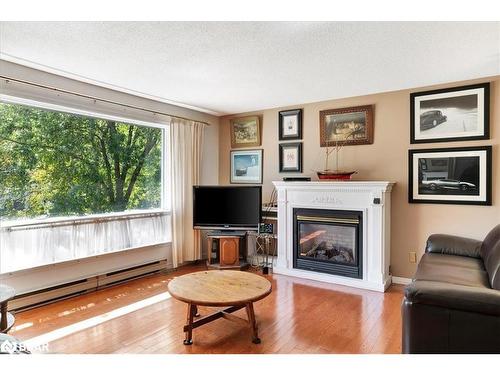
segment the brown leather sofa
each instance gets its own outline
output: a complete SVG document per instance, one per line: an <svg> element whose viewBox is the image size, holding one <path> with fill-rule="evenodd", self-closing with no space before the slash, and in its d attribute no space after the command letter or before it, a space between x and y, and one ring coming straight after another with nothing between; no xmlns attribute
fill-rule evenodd
<svg viewBox="0 0 500 375"><path fill-rule="evenodd" d="M483 241L441 234L430 235L427 242L425 252L419 263L414 279L406 288L402 308L403 323L402 330L402 353L500 353L500 225L497 225Z"/></svg>

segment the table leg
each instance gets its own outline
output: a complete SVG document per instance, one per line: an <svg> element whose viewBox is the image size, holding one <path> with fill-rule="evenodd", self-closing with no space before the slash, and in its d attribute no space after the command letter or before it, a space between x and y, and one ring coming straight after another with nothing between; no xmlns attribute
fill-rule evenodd
<svg viewBox="0 0 500 375"><path fill-rule="evenodd" d="M200 313L198 311L198 306L196 305L194 305L195 312L194 313L194 317L200 317Z"/></svg>
<svg viewBox="0 0 500 375"><path fill-rule="evenodd" d="M260 344L261 342L260 338L258 336L258 329L254 311L253 307L253 303L249 303L247 304L246 305L246 310L250 327L252 331L252 342L255 344Z"/></svg>
<svg viewBox="0 0 500 375"><path fill-rule="evenodd" d="M0 305L0 332L4 332L2 331L7 328L8 323L7 318L7 303L3 303L1 304Z"/></svg>
<svg viewBox="0 0 500 375"><path fill-rule="evenodd" d="M192 345L193 341L192 342L192 337L193 323L195 315L197 312L197 306L192 304L188 304L187 315L187 320L186 324L187 328L185 335L184 345Z"/></svg>

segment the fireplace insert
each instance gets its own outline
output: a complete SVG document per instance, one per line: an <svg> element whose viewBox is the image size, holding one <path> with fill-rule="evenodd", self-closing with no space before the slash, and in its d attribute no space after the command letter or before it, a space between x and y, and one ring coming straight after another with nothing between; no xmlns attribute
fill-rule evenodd
<svg viewBox="0 0 500 375"><path fill-rule="evenodd" d="M360 279L362 278L362 212L356 211L294 208L294 268Z"/></svg>

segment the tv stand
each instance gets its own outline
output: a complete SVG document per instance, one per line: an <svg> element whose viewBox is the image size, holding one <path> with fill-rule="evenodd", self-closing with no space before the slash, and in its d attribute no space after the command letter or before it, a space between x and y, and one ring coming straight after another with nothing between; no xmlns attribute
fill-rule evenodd
<svg viewBox="0 0 500 375"><path fill-rule="evenodd" d="M242 270L248 268L248 264L246 261L246 232L228 231L214 231L207 234L208 242L208 254L207 265L209 268L222 269L237 269Z"/></svg>

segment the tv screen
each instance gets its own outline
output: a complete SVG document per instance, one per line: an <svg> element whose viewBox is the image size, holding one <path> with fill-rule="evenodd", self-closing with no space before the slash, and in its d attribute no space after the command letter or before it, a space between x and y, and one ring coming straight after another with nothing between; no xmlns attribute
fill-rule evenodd
<svg viewBox="0 0 500 375"><path fill-rule="evenodd" d="M253 230L258 229L261 217L261 186L194 186L193 195L193 224L195 228L220 229L242 229Z"/></svg>

